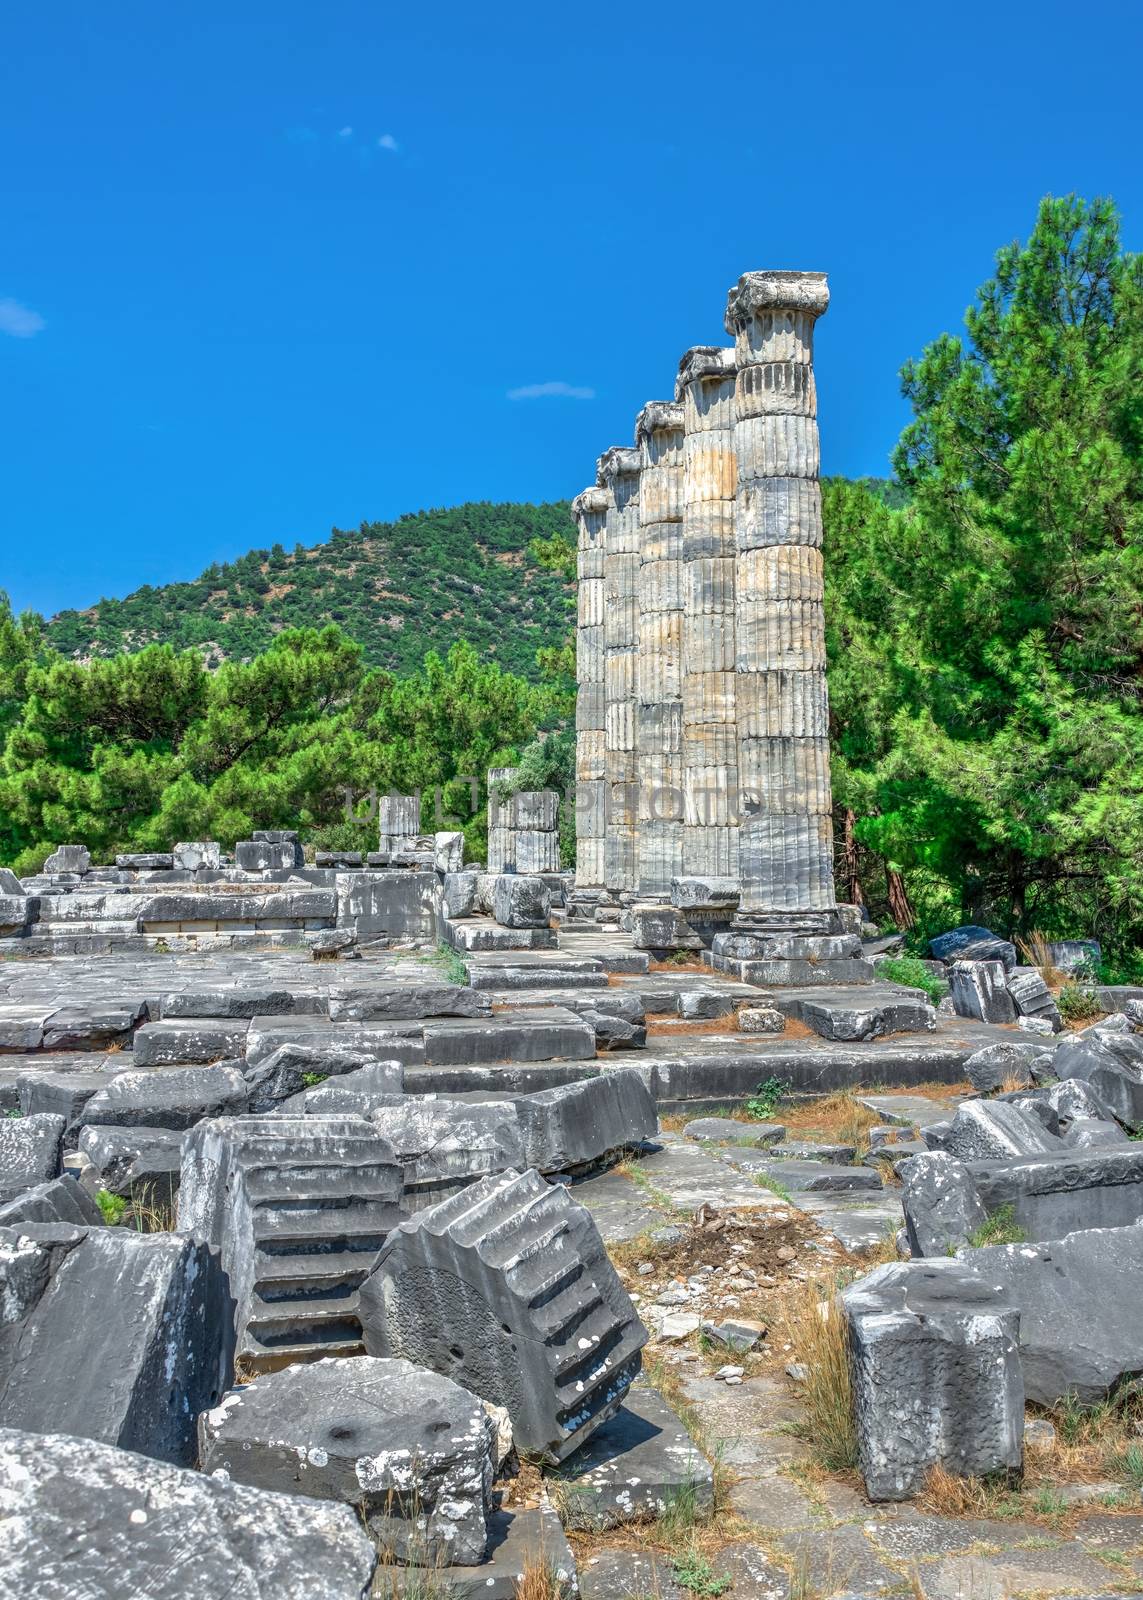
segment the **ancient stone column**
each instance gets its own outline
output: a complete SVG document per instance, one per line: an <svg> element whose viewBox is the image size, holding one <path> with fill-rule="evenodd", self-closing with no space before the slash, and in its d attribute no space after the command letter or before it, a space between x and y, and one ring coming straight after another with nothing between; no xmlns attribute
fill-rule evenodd
<svg viewBox="0 0 1143 1600"><path fill-rule="evenodd" d="M641 898L667 898L672 879L683 875L684 812L682 756L682 639L684 608L682 549L684 453L684 407L679 403L649 402L636 418L636 443L642 458L639 505L640 543L637 584L638 630L636 737L638 789L636 857L638 892Z"/></svg>
<svg viewBox="0 0 1143 1600"><path fill-rule="evenodd" d="M737 751L735 725L735 503L737 475L734 447L735 350L697 346L682 357L675 391L684 408L682 557L684 609L682 633L682 755L685 814L683 851L685 876L735 876L738 870Z"/></svg>
<svg viewBox="0 0 1143 1600"><path fill-rule="evenodd" d="M599 483L610 491L611 505L607 515L607 539L604 560L605 718L605 776L606 780L605 887L613 893L633 892L636 885L636 825L638 776L636 746L636 663L638 647L639 488L642 461L638 450L612 446L598 461Z"/></svg>
<svg viewBox="0 0 1143 1600"><path fill-rule="evenodd" d="M583 491L571 504L578 527L577 563L578 593L576 649L578 687L576 713L576 886L582 890L600 890L605 883L606 782L605 749L606 745L605 598L604 570L608 513L613 501L607 489L595 487Z"/></svg>
<svg viewBox="0 0 1143 1600"><path fill-rule="evenodd" d="M824 626L819 448L812 356L813 326L830 299L824 273L755 272L744 275L729 294L725 328L735 337L738 369L735 398L734 444L737 466L735 584L737 757L741 815L739 861L742 912L819 910L835 906Z"/></svg>

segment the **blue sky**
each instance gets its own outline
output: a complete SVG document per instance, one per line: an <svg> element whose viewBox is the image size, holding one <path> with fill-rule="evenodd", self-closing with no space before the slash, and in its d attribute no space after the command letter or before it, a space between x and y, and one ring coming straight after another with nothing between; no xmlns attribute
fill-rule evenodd
<svg viewBox="0 0 1143 1600"><path fill-rule="evenodd" d="M1139 76L1143 10L1136 4L834 4L803 9L663 3L636 7L384 3L380 0L198 0L194 6L139 0L56 0L7 8L0 39L0 588L44 612L184 576L257 545L319 541L331 528L470 499L555 499L583 488L603 447L628 440L640 404L670 394L678 357L689 344L721 341L726 288L742 270L767 266L827 270L834 301L817 340L824 471L881 474L905 416L896 375L902 361L960 318L1000 244L1028 231L1043 192L1111 193L1120 204L1128 246L1143 244Z"/></svg>

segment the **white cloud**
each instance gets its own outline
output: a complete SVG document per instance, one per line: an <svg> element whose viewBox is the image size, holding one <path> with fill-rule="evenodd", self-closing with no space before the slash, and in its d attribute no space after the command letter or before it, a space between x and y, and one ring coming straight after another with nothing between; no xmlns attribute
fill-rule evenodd
<svg viewBox="0 0 1143 1600"><path fill-rule="evenodd" d="M377 141L378 147L389 152L397 152L399 149L399 145L393 134L387 133L379 137Z"/></svg>
<svg viewBox="0 0 1143 1600"><path fill-rule="evenodd" d="M341 128L339 131L338 138L347 139L352 137L353 131L352 127L347 125Z"/></svg>
<svg viewBox="0 0 1143 1600"><path fill-rule="evenodd" d="M563 381L552 381L524 386L507 391L507 398L514 401L558 397L582 400L592 400L596 397L594 389L588 387L571 385Z"/></svg>
<svg viewBox="0 0 1143 1600"><path fill-rule="evenodd" d="M0 332L18 338L30 338L45 328L45 321L39 314L12 298L0 298Z"/></svg>

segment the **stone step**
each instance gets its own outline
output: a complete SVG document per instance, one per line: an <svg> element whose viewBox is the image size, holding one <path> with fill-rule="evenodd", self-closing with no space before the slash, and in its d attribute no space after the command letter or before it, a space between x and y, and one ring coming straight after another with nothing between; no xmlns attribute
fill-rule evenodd
<svg viewBox="0 0 1143 1600"><path fill-rule="evenodd" d="M802 1022L823 1038L843 1042L877 1038L904 1032L933 1032L936 1025L936 1014L923 991L890 984L873 982L867 986L777 989L768 996L769 1003L786 1015Z"/></svg>
<svg viewBox="0 0 1143 1600"><path fill-rule="evenodd" d="M406 1094L466 1095L476 1092L487 1098L528 1094L577 1082L597 1076L602 1067L596 1061L556 1059L538 1062L506 1062L480 1065L414 1066L405 1070L404 1085Z"/></svg>
<svg viewBox="0 0 1143 1600"><path fill-rule="evenodd" d="M324 1208L335 1210L348 1204L366 1204L385 1198L391 1187L389 1168L381 1166L347 1166L340 1169L331 1164L324 1167L291 1168L289 1202L281 1201L281 1175L268 1166L249 1170L245 1190L252 1204L270 1209L286 1204L298 1210ZM375 1159L376 1146L368 1152Z"/></svg>
<svg viewBox="0 0 1143 1600"><path fill-rule="evenodd" d="M347 1319L339 1323L335 1322L321 1328L321 1337L308 1336L318 1330L306 1330L307 1336L300 1336L297 1328L274 1328L268 1325L260 1330L247 1327L237 1342L236 1354L249 1371L258 1374L270 1372L298 1362L323 1359L329 1357L346 1358L364 1355L359 1323L354 1319Z"/></svg>
<svg viewBox="0 0 1143 1600"><path fill-rule="evenodd" d="M249 1025L246 1019L178 1019L145 1023L136 1030L133 1047L135 1067L206 1064L243 1054Z"/></svg>
<svg viewBox="0 0 1143 1600"><path fill-rule="evenodd" d="M871 983L875 977L875 970L871 963L859 958L846 958L816 962L808 959L780 959L740 960L703 951L702 961L714 969L761 988Z"/></svg>
<svg viewBox="0 0 1143 1600"><path fill-rule="evenodd" d="M352 1240L354 1249L363 1250L372 1246L374 1239L378 1250L389 1231L400 1219L394 1206L368 1201L350 1203L341 1207L322 1205L295 1207L285 1203L274 1207L260 1206L253 1212L253 1236L256 1245L264 1250L271 1243L280 1250L289 1245L304 1247L319 1243L336 1250L345 1250Z"/></svg>
<svg viewBox="0 0 1143 1600"><path fill-rule="evenodd" d="M527 990L565 987L579 989L604 988L608 986L608 975L597 962L569 960L565 962L537 964L525 967L504 963L478 965L474 962L470 969L470 986L476 990Z"/></svg>
<svg viewBox="0 0 1143 1600"><path fill-rule="evenodd" d="M327 1293L341 1293L348 1285L355 1290L370 1268L376 1255L372 1247L358 1250L326 1249L299 1254L270 1254L260 1249L255 1253L254 1278L257 1298L267 1303L275 1303L279 1298L302 1299Z"/></svg>
<svg viewBox="0 0 1143 1600"><path fill-rule="evenodd" d="M547 928L509 929L488 919L478 918L454 921L446 918L443 925L444 939L459 952L545 950L558 948L558 935L555 929Z"/></svg>

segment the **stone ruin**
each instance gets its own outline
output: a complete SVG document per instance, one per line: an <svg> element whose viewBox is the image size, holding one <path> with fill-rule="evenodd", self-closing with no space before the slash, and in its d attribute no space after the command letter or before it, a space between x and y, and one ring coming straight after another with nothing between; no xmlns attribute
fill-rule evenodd
<svg viewBox="0 0 1143 1600"><path fill-rule="evenodd" d="M0 1191L0 1591L39 1600L79 1591L93 1600L327 1600L404 1592L514 1600L526 1569L548 1566L564 1596L680 1592L640 1546L590 1542L590 1535L665 1516L710 1517L716 1476L693 1415L736 1437L736 1511L768 1532L733 1551L735 1594L790 1592L773 1550L864 1592L965 1593L966 1573L907 1569L892 1550L958 1538L954 1518L878 1521L877 1503L917 1496L932 1470L1017 1480L1026 1456L1025 1403L1101 1402L1143 1373L1133 1288L1143 1237L1143 991L1099 987L1103 1021L1068 1034L1042 974L987 928L962 927L931 942L929 968L950 990L938 1006L878 970L899 945L834 896L812 328L829 301L821 274L747 273L729 293L730 346L688 350L671 401L651 402L575 504L579 535L576 869L560 869L558 795L517 789L513 768L488 773L488 863L465 862L463 834L425 831L419 796L380 799L377 851L305 853L294 830L262 829L227 853L208 840L94 866L84 845L61 846L32 879L0 874ZM747 1366L767 1345L771 1273L853 1272L851 1255L895 1234L897 1257L838 1293L853 1395L865 1519L831 1530L782 1472L793 1442L770 1424L798 1405L799 1364ZM724 1115L776 1084L795 1098L872 1084L870 1145L798 1137L780 1119ZM676 1367L688 1406L682 1415L640 1375L644 1347ZM1106 1591L1118 1576L1067 1551L1071 1589ZM786 1229L793 1238L756 1271L744 1252ZM701 1266L659 1270L677 1244L701 1246ZM635 1239L648 1259L616 1268L607 1249ZM1089 943L1059 945L1061 965L1091 960ZM941 1099L915 1086L967 1082L972 1088Z"/></svg>

